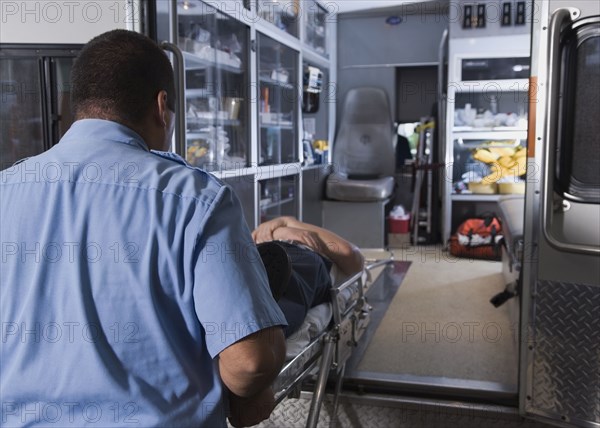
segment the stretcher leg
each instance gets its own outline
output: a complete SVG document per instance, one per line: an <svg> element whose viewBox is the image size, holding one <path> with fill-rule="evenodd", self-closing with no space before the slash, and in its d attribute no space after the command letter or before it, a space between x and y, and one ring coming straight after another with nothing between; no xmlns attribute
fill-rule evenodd
<svg viewBox="0 0 600 428"><path fill-rule="evenodd" d="M345 373L346 363L343 363L342 366L338 372L336 382L334 397L333 408L331 416L330 424L330 428L335 428L337 424L337 420L336 418L338 405L339 403L339 399L341 391L343 379Z"/></svg>
<svg viewBox="0 0 600 428"><path fill-rule="evenodd" d="M315 428L317 425L321 406L324 398L326 385L333 356L333 352L336 344L336 338L329 334L324 337L325 343L321 361L317 382L312 399L307 422L307 428Z"/></svg>

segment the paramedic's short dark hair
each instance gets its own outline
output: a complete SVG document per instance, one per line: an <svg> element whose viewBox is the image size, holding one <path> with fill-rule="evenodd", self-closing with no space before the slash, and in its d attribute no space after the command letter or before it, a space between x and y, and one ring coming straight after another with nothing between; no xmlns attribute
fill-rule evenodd
<svg viewBox="0 0 600 428"><path fill-rule="evenodd" d="M160 91L166 90L168 109L175 110L175 91L173 70L166 54L155 42L142 34L125 30L113 30L97 36L84 46L74 64L72 71L72 108L77 118L111 118L135 124L141 123Z"/></svg>

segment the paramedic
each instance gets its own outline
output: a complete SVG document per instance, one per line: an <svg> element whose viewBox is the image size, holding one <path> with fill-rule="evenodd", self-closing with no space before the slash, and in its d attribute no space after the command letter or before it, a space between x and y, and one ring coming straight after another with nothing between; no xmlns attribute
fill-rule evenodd
<svg viewBox="0 0 600 428"><path fill-rule="evenodd" d="M276 300L286 318L288 325L285 329L285 334L288 338L300 328L309 309L322 303L329 301L331 285L340 283L363 269L364 259L358 248L354 245L331 231L286 216L277 218L263 223L252 232L252 237L259 247L265 243L275 241L284 248L288 255L291 265L291 274L281 297ZM270 272L269 260L264 264Z"/></svg>
<svg viewBox="0 0 600 428"><path fill-rule="evenodd" d="M185 164L179 157L159 150L167 150L173 133L175 93L173 71L165 53L145 35L117 29L96 37L83 48L72 69L72 100L76 121L57 145L41 155L25 160L0 173L2 262L0 272L0 303L2 330L0 358L2 409L2 426L176 426L225 427L227 416L234 426L252 425L267 417L273 409L272 383L285 359L284 317L269 291L266 273L243 217L239 201L228 187L208 174Z"/></svg>

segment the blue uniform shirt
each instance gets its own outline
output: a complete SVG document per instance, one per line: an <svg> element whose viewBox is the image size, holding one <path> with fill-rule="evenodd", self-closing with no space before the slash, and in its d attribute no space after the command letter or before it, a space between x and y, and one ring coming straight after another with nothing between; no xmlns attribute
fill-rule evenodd
<svg viewBox="0 0 600 428"><path fill-rule="evenodd" d="M257 330L287 322L270 294L266 274L243 217L239 203L232 190L207 173L189 166L173 154L150 152L140 136L128 128L107 120L82 120L75 123L57 146L38 156L26 160L0 173L1 268L0 273L1 346L0 359L1 426L183 426L224 427L228 408L215 357L226 347Z"/></svg>

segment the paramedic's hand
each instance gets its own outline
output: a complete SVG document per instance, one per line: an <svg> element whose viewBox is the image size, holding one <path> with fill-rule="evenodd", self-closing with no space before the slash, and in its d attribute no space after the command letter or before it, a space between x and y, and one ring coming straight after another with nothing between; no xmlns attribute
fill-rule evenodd
<svg viewBox="0 0 600 428"><path fill-rule="evenodd" d="M228 418L230 423L233 427L246 427L255 425L270 417L275 405L273 390L269 387L254 396L245 398L237 396L232 393L229 394L230 408L230 413Z"/></svg>

